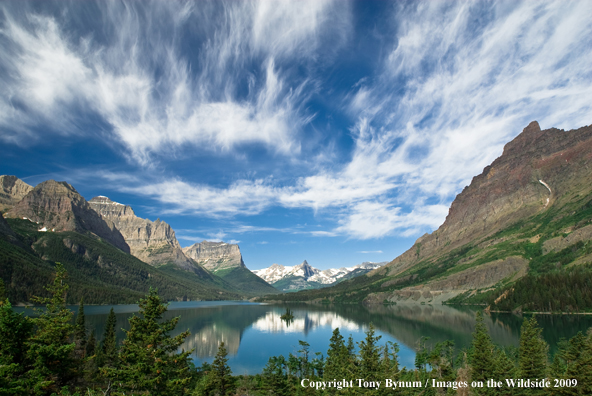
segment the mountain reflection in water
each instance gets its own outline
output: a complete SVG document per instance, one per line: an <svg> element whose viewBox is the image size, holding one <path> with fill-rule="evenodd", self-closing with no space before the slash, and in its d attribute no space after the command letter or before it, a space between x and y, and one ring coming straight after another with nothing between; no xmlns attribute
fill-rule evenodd
<svg viewBox="0 0 592 396"><path fill-rule="evenodd" d="M400 344L399 358L402 365L412 368L418 340L422 337L430 337L428 345L448 340L454 341L457 351L470 346L475 320L475 310L471 308L456 308L438 305L400 304L392 306L377 306L345 305L329 306L323 305L289 304L295 318L288 324L279 317L285 313L287 305L264 305L239 302L184 302L170 304L164 319L180 316L176 330L172 336L188 329L191 333L181 348L187 350L193 349L193 359L198 366L205 361L212 362L220 343L224 342L229 353L229 364L235 374L260 373L270 356L279 355L297 354L299 340L306 340L310 345L311 351L326 354L333 329L339 327L345 339L351 334L356 342L364 339L369 324L373 323L381 336L380 345L389 340ZM592 326L592 315L538 315L537 319L543 328L543 336L554 352L557 342L561 337L568 338ZM494 342L504 346L517 346L523 317L509 314L485 314L485 321ZM85 306L87 328L94 331L99 340L102 336L110 306ZM138 308L134 305L114 306L117 320L117 336L120 343L125 336L123 329L129 329L128 319ZM77 307L70 307L76 313Z"/></svg>

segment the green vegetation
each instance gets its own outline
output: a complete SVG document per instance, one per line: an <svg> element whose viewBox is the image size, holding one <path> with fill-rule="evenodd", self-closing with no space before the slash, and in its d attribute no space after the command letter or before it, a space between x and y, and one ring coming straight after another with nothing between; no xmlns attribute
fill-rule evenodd
<svg viewBox="0 0 592 396"><path fill-rule="evenodd" d="M283 320L293 320L294 318L294 317L293 313L289 307L287 309L286 307L286 312L282 315L279 317Z"/></svg>
<svg viewBox="0 0 592 396"><path fill-rule="evenodd" d="M248 296L256 296L266 294L276 294L280 293L278 290L250 271L246 268L242 267L232 267L219 270L213 274L222 279L238 291Z"/></svg>
<svg viewBox="0 0 592 396"><path fill-rule="evenodd" d="M47 308L38 318L27 318L13 312L8 299L0 301L0 395L74 396L175 395L209 396L216 395L391 395L451 395L465 389L473 394L546 395L558 390L563 394L589 394L592 389L592 329L585 335L580 333L568 341L561 341L552 363L548 363L548 345L541 339L541 331L534 317L523 321L519 350L503 349L493 344L479 312L470 350L457 352L452 341L443 341L429 348L425 337L420 340L417 350L415 369L399 368L398 345L390 343L381 346L373 325L369 326L364 339L355 346L351 336L345 341L338 328L333 331L326 359L321 353L313 353L308 342L300 341L297 355L271 357L262 373L248 376L233 376L229 366L225 344L221 343L213 363L194 368L190 361L190 351L178 351L188 333L184 332L175 337L169 335L176 327L179 319L162 320L167 309L154 288L140 302L140 313L129 318L131 327L121 345L109 341L114 323L106 325L104 346L94 348L94 334L89 335L84 350L79 341L86 333L84 326L84 305L80 304L78 320L74 326L71 312L65 307L65 295L68 290L67 275L63 267L58 265L53 283L47 289L50 296L41 300ZM507 385L506 378L540 379L547 378L567 384L558 389L518 388ZM357 378L368 381L381 381L383 385L380 389L358 387ZM498 388L470 386L471 382L483 382L493 380L501 382ZM326 389L314 389L316 380L330 384ZM399 385L395 390L384 387L386 379Z"/></svg>
<svg viewBox="0 0 592 396"><path fill-rule="evenodd" d="M22 242L23 247L15 245L0 238L0 278L4 280L7 295L13 302L30 302L33 295L48 296L42 285L49 283L56 262L62 262L71 279L71 288L67 296L67 303L77 303L83 298L86 303L97 304L134 303L147 293L151 287L161 289L164 300L204 300L241 299L242 297L232 285L204 271L204 277L184 271L173 265L167 265L155 268L95 237L72 232L38 232L36 224L27 220L15 219L6 220Z"/></svg>

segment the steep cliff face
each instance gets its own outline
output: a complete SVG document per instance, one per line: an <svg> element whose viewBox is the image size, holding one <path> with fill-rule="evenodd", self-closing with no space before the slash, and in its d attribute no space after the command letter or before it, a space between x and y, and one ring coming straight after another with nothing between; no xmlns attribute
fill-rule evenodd
<svg viewBox="0 0 592 396"><path fill-rule="evenodd" d="M33 187L25 183L15 176L3 175L0 178L0 212L3 212L13 207L17 203L25 197L27 193L31 191Z"/></svg>
<svg viewBox="0 0 592 396"><path fill-rule="evenodd" d="M89 204L72 186L65 182L57 182L52 179L41 183L31 190L15 205L6 213L6 217L13 218L26 218L31 221L39 224L39 231L55 232L72 231L83 233L89 232L102 238L128 254L130 249L120 232L108 226L106 222L93 210Z"/></svg>
<svg viewBox="0 0 592 396"><path fill-rule="evenodd" d="M223 242L212 242L204 241L182 249L185 254L199 264L217 276L229 283L240 291L248 295L252 296L268 294L275 294L279 291L257 276L246 267L243 261L239 246L236 244L230 244Z"/></svg>
<svg viewBox="0 0 592 396"><path fill-rule="evenodd" d="M238 267L246 268L238 245L236 244L230 244L223 242L212 242L204 241L182 249L185 254L210 271L215 272L226 269Z"/></svg>
<svg viewBox="0 0 592 396"><path fill-rule="evenodd" d="M90 206L105 220L113 230L118 230L123 236L130 249L131 254L141 260L151 265L156 266L168 264L173 264L185 270L204 275L204 271L197 265L185 256L176 238L173 230L168 224L158 219L154 222L136 216L131 207L126 205L115 202L104 196L98 196L89 201Z"/></svg>
<svg viewBox="0 0 592 396"><path fill-rule="evenodd" d="M445 222L432 234L427 234L417 240L413 247L391 262L385 268L372 273L392 276L400 273L431 256L441 256L469 243L481 240L522 220L543 212L552 207L562 207L573 198L572 193L584 196L591 191L589 180L592 176L592 127L588 126L576 130L566 131L555 129L541 130L536 121L529 124L520 135L506 145L502 155L498 158L479 175L473 178L472 183L458 195L452 204Z"/></svg>

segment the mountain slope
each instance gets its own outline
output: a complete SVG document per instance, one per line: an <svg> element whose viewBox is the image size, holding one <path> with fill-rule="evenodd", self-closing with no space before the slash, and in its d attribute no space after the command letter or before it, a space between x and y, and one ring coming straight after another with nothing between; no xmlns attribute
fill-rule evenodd
<svg viewBox="0 0 592 396"><path fill-rule="evenodd" d="M25 183L15 176L3 175L0 178L0 212L6 211L6 210L11 208L23 198L27 193L33 189L33 187Z"/></svg>
<svg viewBox="0 0 592 396"><path fill-rule="evenodd" d="M102 238L128 254L130 249L120 232L110 228L104 220L95 212L84 198L69 184L65 182L57 182L52 179L41 183L31 190L4 215L8 218L23 218L28 219L40 225L40 230L53 232L72 231L80 233L90 233Z"/></svg>
<svg viewBox="0 0 592 396"><path fill-rule="evenodd" d="M69 303L77 303L82 296L86 303L94 304L115 303L135 303L148 292L150 287L158 288L160 295L167 300L197 300L240 299L241 295L234 292L229 284L209 274L209 279L204 279L192 273L179 270L175 266L167 265L155 268L124 252L92 234L81 234L72 231L58 232L38 232L38 224L29 220L17 219L6 219L11 229L20 240L21 246L16 246L0 238L0 276L6 285L7 293L13 303L29 302L33 295L47 295L43 287L51 281L55 262L61 262L67 270L70 281L70 290L67 297Z"/></svg>
<svg viewBox="0 0 592 396"><path fill-rule="evenodd" d="M542 131L537 123L533 122L518 136L504 147L503 154L470 183L454 200L445 221L439 229L418 239L410 249L384 267L373 271L366 275L317 292L301 293L288 298L306 300L318 298L336 301L364 301L370 303L405 300L433 302L447 300L457 295L456 302L480 299L483 304L499 298L523 277L535 278L553 273L565 273L571 267L592 262L592 158L592 127L588 126L570 131L551 129Z"/></svg>
<svg viewBox="0 0 592 396"><path fill-rule="evenodd" d="M197 263L205 268L213 274L230 283L240 291L249 295L278 294L277 290L252 272L246 267L243 261L239 246L236 244L230 244L223 242L213 242L204 241L182 249L186 256L191 258Z"/></svg>
<svg viewBox="0 0 592 396"><path fill-rule="evenodd" d="M137 217L131 207L115 202L104 196L99 196L90 200L89 205L106 221L110 228L121 233L130 248L130 254L151 265L156 266L171 264L202 277L208 277L207 273L201 267L185 256L176 238L173 230L168 224L157 219L155 222Z"/></svg>

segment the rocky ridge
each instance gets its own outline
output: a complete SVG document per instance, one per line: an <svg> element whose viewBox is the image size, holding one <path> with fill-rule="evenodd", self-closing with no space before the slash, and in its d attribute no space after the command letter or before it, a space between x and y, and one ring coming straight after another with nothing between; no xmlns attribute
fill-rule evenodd
<svg viewBox="0 0 592 396"><path fill-rule="evenodd" d="M571 215L573 202L589 199L592 189L589 183L592 178L592 126L569 131L554 129L541 130L536 120L527 126L520 135L505 145L502 155L485 168L454 200L445 221L437 230L418 239L410 249L381 269L368 273L369 277L393 277L401 279L402 275L414 273L414 268L433 266L453 256L458 256L456 267L470 267L471 262L484 267L497 259L492 254L498 247L513 241L513 236L493 238L495 234L550 210L557 211L556 219ZM425 293L425 301L431 301L434 293L448 293L449 297L468 290L490 287L502 278L515 279L527 273L528 261L520 257L522 264L515 260L493 272L469 268L459 273L453 268L449 270L456 274L452 277L447 277L390 293L380 293L369 300L382 302L386 298L405 298L414 292ZM562 231L561 236L539 235L530 241L535 243L541 238L546 239L543 244L543 254L562 248L589 237L591 228L582 223L582 229L572 227ZM474 254L464 255L460 252L469 246L476 246L481 250ZM384 288L396 283L396 279L382 283ZM492 255L491 262L486 259L488 254ZM562 236L573 233L571 237ZM460 278L465 280L458 284Z"/></svg>
<svg viewBox="0 0 592 396"><path fill-rule="evenodd" d="M98 196L89 201L90 206L104 219L111 229L116 230L121 233L129 246L131 254L141 260L151 265L156 266L168 264L173 264L185 270L202 275L204 271L184 254L172 228L165 222L158 219L154 222L138 217L130 206L115 202L104 196Z"/></svg>
<svg viewBox="0 0 592 396"><path fill-rule="evenodd" d="M8 218L18 218L27 219L39 225L38 231L54 232L73 231L80 233L90 233L102 238L123 251L129 254L130 248L119 231L110 227L78 192L68 183L49 180L41 183L31 190L4 215Z"/></svg>
<svg viewBox="0 0 592 396"><path fill-rule="evenodd" d="M197 243L183 249L183 251L187 257L189 257L202 266L210 271L215 272L225 269L240 267L246 268L242 258L239 246L236 244L231 244L223 242L210 242L205 240L200 243Z"/></svg>
<svg viewBox="0 0 592 396"><path fill-rule="evenodd" d="M29 192L34 188L27 184L15 176L7 175L2 175L0 178L0 213L11 208L21 200Z"/></svg>
<svg viewBox="0 0 592 396"><path fill-rule="evenodd" d="M276 289L250 271L245 265L238 245L224 242L214 242L204 241L190 246L183 249L184 253L189 257L212 273L235 287L242 292L248 295L254 295L275 294L279 292Z"/></svg>

